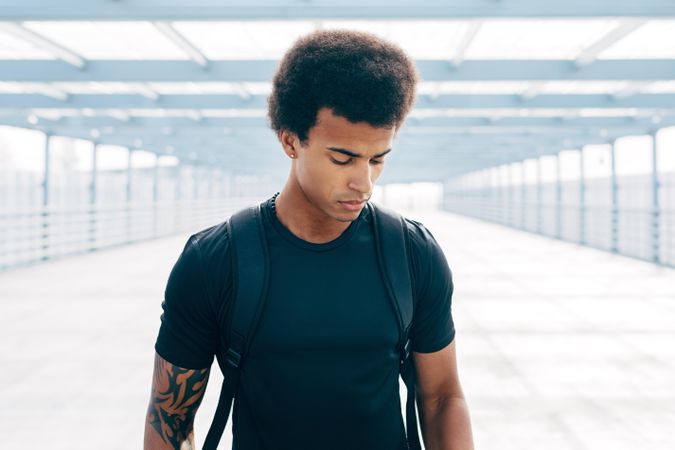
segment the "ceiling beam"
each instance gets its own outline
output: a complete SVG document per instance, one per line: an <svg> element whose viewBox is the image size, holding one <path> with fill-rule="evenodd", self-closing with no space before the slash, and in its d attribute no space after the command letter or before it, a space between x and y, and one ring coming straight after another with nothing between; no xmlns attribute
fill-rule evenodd
<svg viewBox="0 0 675 450"><path fill-rule="evenodd" d="M397 149L419 149L423 151L427 148L438 147L455 150L465 150L469 148L482 148L496 146L546 146L575 147L588 144L607 144L612 137L617 137L622 134L618 132L610 136L606 137L583 135L557 136L526 135L516 136L454 136L407 139L402 137L395 140L394 145ZM158 133L151 134L117 133L109 134L100 132L93 135L92 130L72 128L61 128L42 126L42 130L52 135L77 137L83 139L94 139L98 140L109 137L131 143L138 139L145 145L161 146L215 147L234 148L267 147L279 147L278 142L266 135L249 138L209 135L191 135L187 134L169 135Z"/></svg>
<svg viewBox="0 0 675 450"><path fill-rule="evenodd" d="M177 60L155 60L149 61L127 60L87 60L87 70L82 70L58 60L0 60L0 81L17 82L211 82L219 81L234 82L271 82L279 60L210 60L209 70L205 71L191 61ZM416 60L416 65L424 81L539 81L555 80L578 81L653 81L672 80L675 72L675 59L646 60L600 60L581 68L576 67L573 60L466 60L458 67L453 66L452 62L447 60L425 60Z"/></svg>
<svg viewBox="0 0 675 450"><path fill-rule="evenodd" d="M639 28L647 22L644 20L628 20L621 23L597 41L579 53L574 63L576 67L584 67L596 61L598 55L615 44L619 41Z"/></svg>
<svg viewBox="0 0 675 450"><path fill-rule="evenodd" d="M153 26L183 51L189 58L203 69L208 69L209 65L209 61L205 55L195 46L179 32L168 22L153 22Z"/></svg>
<svg viewBox="0 0 675 450"><path fill-rule="evenodd" d="M530 136L534 135L555 136L585 135L602 137L619 133L642 133L651 130L675 125L675 114L661 116L635 117L586 117L564 118L530 117L505 117L498 120L476 117L457 117L409 118L398 134L398 138L410 136L413 140L428 136L436 139L440 136L470 135L501 136ZM174 135L179 134L227 136L253 136L266 135L273 139L273 132L268 128L264 118L203 118L197 122L190 118L151 118L131 116L126 110L124 124L120 123L122 115L117 112L113 115L109 109L106 116L95 116L63 117L57 120L53 120L34 114L0 114L0 124L19 127L29 127L37 125L63 130L74 129L96 131L105 134L155 134Z"/></svg>
<svg viewBox="0 0 675 450"><path fill-rule="evenodd" d="M253 95L248 98L229 94L197 94L163 95L156 102L140 95L126 94L73 94L65 101L38 94L11 94L0 94L0 110L23 109L27 108L56 109L72 108L93 110L114 108L131 109L192 109L211 110L238 109L260 110L263 115L267 108L266 95ZM437 97L426 95L419 95L414 106L418 109L569 109L596 108L631 108L670 109L675 108L675 94L638 94L625 98L617 98L603 94L547 94L528 100L516 95L478 95L441 95Z"/></svg>
<svg viewBox="0 0 675 450"><path fill-rule="evenodd" d="M5 23L0 22L0 31L3 31L29 43L40 49L52 54L55 57L79 70L83 70L86 66L87 62L81 56L70 50L35 32L26 28L18 23L7 22Z"/></svg>
<svg viewBox="0 0 675 450"><path fill-rule="evenodd" d="M469 23L468 27L461 39L460 43L459 43L451 60L452 64L455 68L459 67L464 61L468 49L478 33L482 25L482 21L476 20Z"/></svg>
<svg viewBox="0 0 675 450"><path fill-rule="evenodd" d="M537 0L513 0L500 2L471 0L457 0L449 3L430 0L422 0L412 3L406 0L390 0L384 8L382 1L364 0L350 0L342 2L330 2L320 1L299 3L288 0L250 1L216 0L203 0L193 5L180 0L135 0L131 2L93 2L89 0L70 0L66 2L54 2L43 0L6 0L0 10L0 20L112 20L116 21L213 20L326 19L406 19L511 18L547 18L628 17L675 17L675 4L669 0L614 1L608 0L548 2Z"/></svg>
<svg viewBox="0 0 675 450"><path fill-rule="evenodd" d="M648 116L576 117L520 117L514 116L490 117L419 117L409 116L399 134L412 133L419 134L428 133L432 134L466 132L466 128L493 128L501 130L508 128L519 128L526 132L528 128L535 132L557 129L566 132L581 128L585 129L642 126L650 126L656 117L662 126L673 124L675 120L675 114L652 117ZM189 110L186 117L150 117L130 116L127 128L141 131L169 127L190 132L224 133L229 128L237 134L251 133L256 134L267 130L267 123L265 117L205 117L197 110ZM37 115L38 121L69 127L82 127L89 128L115 126L119 125L119 121L104 114L97 116L66 116L53 120ZM29 114L19 112L5 113L0 112L0 122L8 122L25 125Z"/></svg>

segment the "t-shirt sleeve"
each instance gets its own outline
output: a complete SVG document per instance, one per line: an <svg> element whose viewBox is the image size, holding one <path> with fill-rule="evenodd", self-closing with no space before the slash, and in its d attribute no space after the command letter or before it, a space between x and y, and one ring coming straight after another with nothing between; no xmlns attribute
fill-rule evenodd
<svg viewBox="0 0 675 450"><path fill-rule="evenodd" d="M415 309L410 333L411 349L416 352L423 353L430 353L440 350L453 341L455 334L455 329L451 311L452 296L454 287L451 270L441 247L428 229L418 222L407 219L410 227L410 237L413 271L413 287L415 291Z"/></svg>
<svg viewBox="0 0 675 450"><path fill-rule="evenodd" d="M207 289L202 257L198 241L193 235L188 240L169 276L161 306L163 311L160 317L161 322L155 346L157 353L172 364L183 368L198 369L209 368L212 364L214 355L218 346L217 321Z"/></svg>

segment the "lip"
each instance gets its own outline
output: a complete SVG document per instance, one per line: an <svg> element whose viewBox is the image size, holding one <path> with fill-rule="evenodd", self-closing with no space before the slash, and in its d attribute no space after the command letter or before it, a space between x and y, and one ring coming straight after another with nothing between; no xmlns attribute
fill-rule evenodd
<svg viewBox="0 0 675 450"><path fill-rule="evenodd" d="M361 209L365 202L366 201L339 201L339 202L343 207L344 208L350 211L357 211Z"/></svg>

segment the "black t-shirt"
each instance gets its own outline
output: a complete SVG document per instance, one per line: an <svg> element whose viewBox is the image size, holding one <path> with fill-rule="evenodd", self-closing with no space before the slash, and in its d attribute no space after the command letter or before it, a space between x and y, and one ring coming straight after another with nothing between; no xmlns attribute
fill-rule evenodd
<svg viewBox="0 0 675 450"><path fill-rule="evenodd" d="M309 243L292 234L277 218L269 198L263 205L263 218L270 256L270 277L266 305L248 355L242 365L241 380L233 410L233 450L308 450L313 449L392 450L405 448L405 433L400 403L398 375L398 321L379 272L370 211L364 207L359 215L339 237L327 243ZM228 233L222 223L192 235L170 274L162 304L161 324L155 347L158 354L176 366L197 369L211 367L214 355L219 352L220 324L225 324L231 303L232 285ZM442 349L453 340L455 332L451 313L452 275L442 250L430 232L419 222L406 218L411 244L410 259L414 293L414 316L410 334L412 351L427 353Z"/></svg>

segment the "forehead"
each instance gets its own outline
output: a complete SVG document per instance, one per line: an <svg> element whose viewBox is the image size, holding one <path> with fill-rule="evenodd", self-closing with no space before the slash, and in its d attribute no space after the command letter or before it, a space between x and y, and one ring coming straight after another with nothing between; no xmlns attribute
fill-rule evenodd
<svg viewBox="0 0 675 450"><path fill-rule="evenodd" d="M332 144L338 145L349 144L354 145L377 146L381 145L387 147L393 138L395 133L395 126L387 128L375 127L365 122L360 122L354 123L341 116L335 115L331 109L327 108L321 108L317 114L317 121L314 127L309 130L310 142L313 138L317 138L322 141L331 141Z"/></svg>

